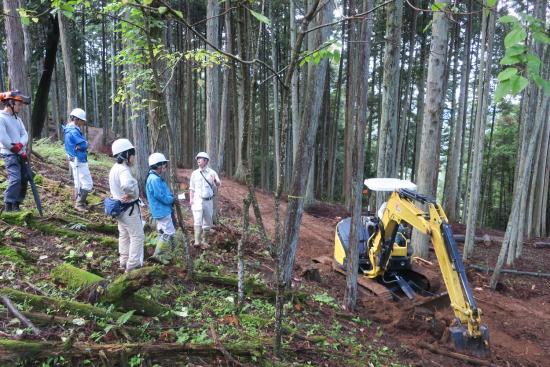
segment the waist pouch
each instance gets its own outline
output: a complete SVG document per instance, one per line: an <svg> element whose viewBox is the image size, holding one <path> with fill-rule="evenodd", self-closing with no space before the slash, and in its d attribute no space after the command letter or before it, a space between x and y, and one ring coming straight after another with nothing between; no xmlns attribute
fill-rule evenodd
<svg viewBox="0 0 550 367"><path fill-rule="evenodd" d="M139 203L139 199L127 203L123 203L119 200L111 198L105 198L104 201L105 214L114 218L118 217L118 216L124 212L131 207L130 216L133 214L134 206Z"/></svg>

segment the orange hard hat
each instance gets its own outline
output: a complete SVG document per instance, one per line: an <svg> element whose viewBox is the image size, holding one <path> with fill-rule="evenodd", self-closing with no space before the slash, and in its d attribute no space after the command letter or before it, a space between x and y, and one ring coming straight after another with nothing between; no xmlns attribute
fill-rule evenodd
<svg viewBox="0 0 550 367"><path fill-rule="evenodd" d="M4 92L0 93L0 101L13 100L19 101L25 104L30 104L30 97L23 94L18 90L14 90L12 91Z"/></svg>

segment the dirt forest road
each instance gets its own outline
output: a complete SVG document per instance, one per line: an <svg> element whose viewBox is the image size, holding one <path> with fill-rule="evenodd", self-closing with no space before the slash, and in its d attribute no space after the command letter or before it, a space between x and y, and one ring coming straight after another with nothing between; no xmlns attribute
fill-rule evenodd
<svg viewBox="0 0 550 367"><path fill-rule="evenodd" d="M303 213L298 246L297 259L297 263L309 263L314 258L320 256L331 256L334 237L334 229L338 220L336 216L331 216L330 213L324 213L326 216ZM247 187L225 177L222 177L222 185L219 191L220 201L229 202L231 206L242 210L243 200L248 193ZM256 191L257 200L262 214L262 219L269 235L274 236L275 220L274 198L272 193L268 193ZM178 181L188 183L192 170L188 169L180 169L178 172ZM281 220L284 221L284 214L286 210L286 201L281 201ZM255 217L251 207L250 212L250 219L255 223Z"/></svg>

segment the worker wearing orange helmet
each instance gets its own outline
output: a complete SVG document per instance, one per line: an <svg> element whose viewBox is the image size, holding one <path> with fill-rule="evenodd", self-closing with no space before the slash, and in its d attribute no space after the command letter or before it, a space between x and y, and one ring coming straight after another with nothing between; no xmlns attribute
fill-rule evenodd
<svg viewBox="0 0 550 367"><path fill-rule="evenodd" d="M20 211L20 203L24 200L27 189L28 178L22 161L27 159L26 150L26 146L28 142L28 135L24 125L21 119L18 115L26 105L30 104L30 98L17 90L0 93L0 100L4 107L0 112L0 155L4 160L7 173L8 184L4 194L4 211Z"/></svg>

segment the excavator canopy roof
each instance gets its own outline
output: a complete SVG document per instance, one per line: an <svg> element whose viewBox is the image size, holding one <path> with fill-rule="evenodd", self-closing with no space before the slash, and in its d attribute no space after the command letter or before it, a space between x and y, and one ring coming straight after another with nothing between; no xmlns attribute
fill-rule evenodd
<svg viewBox="0 0 550 367"><path fill-rule="evenodd" d="M364 184L369 190L374 191L395 191L399 189L417 190L417 185L408 180L402 180L394 178L371 178L364 180Z"/></svg>

